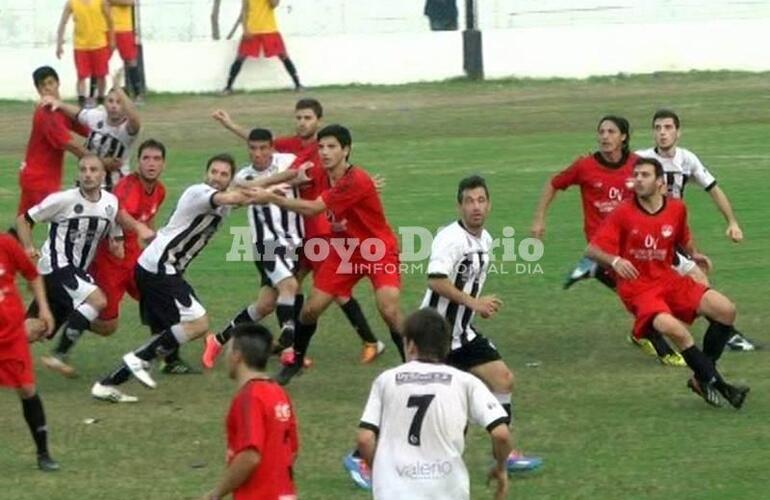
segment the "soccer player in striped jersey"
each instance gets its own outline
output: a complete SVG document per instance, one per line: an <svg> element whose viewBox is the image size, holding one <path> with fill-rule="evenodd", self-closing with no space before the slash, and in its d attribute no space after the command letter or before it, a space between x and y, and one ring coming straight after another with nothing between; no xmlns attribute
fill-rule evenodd
<svg viewBox="0 0 770 500"><path fill-rule="evenodd" d="M101 158L108 173L105 180L105 187L109 192L126 175L130 172L130 149L141 128L141 123L139 115L131 100L125 93L118 83L122 76L122 69L113 78L115 85L107 95L106 103L92 108L84 108L65 103L58 99L47 97L43 99L43 105L49 106L54 111L59 110L72 119L78 122L90 130L84 146L90 152Z"/></svg>
<svg viewBox="0 0 770 500"><path fill-rule="evenodd" d="M484 225L492 206L487 185L481 176L471 176L461 180L458 187L457 200L460 219L439 231L432 244L428 270L428 287L420 307L435 309L450 325L452 336L447 364L475 375L487 385L506 411L510 423L512 412L512 393L514 385L514 376L491 341L482 335L472 323L476 313L485 319L494 316L502 306L502 301L496 295L481 295L490 263L491 237ZM529 470L539 467L543 461L539 458L525 456L514 450L508 459L509 471Z"/></svg>
<svg viewBox="0 0 770 500"><path fill-rule="evenodd" d="M655 147L637 151L637 155L647 158L655 158L663 165L668 193L671 198L683 199L685 188L690 181L707 192L727 223L725 235L737 244L743 240L743 233L729 200L718 184L714 176L694 153L678 146L681 135L680 118L673 110L661 109L656 112L652 119L652 125ZM677 269L680 274L690 276L698 282L708 285L708 279L704 271L689 257L679 250L677 254ZM727 345L731 350L742 351L752 351L758 347L736 330Z"/></svg>
<svg viewBox="0 0 770 500"><path fill-rule="evenodd" d="M93 155L86 155L79 160L79 187L52 194L17 218L18 236L28 255L35 258L38 254L32 238L32 224L43 222L49 223L48 237L43 245L37 268L43 276L50 305L55 321L53 335L64 324L64 330L50 356L44 356L40 359L46 367L67 376L74 376L76 370L67 363L67 356L84 331L91 329L99 314L106 304L105 296L87 271L95 255L99 241L109 237L110 249L116 255L123 255L122 228L115 222L119 207L117 198L100 187L104 179L105 171L100 159ZM33 316L38 307L33 302L29 312Z"/></svg>
<svg viewBox="0 0 770 500"><path fill-rule="evenodd" d="M183 192L166 226L160 229L152 243L142 251L135 269L136 284L140 297L140 310L143 323L149 327L153 335L149 341L135 350L124 355L121 364L106 377L92 387L91 394L95 398L113 402L136 402L137 398L125 394L117 388L133 375L148 388L156 388L156 383L147 371L150 362L159 356L164 356L178 349L180 345L200 337L208 331L209 322L206 310L198 300L192 286L184 279L183 274L189 265L208 243L232 208L249 204L252 200L247 190L228 190L235 173L235 160L228 154L219 154L207 160L205 181L189 187ZM276 181L289 181L298 174L292 170Z"/></svg>

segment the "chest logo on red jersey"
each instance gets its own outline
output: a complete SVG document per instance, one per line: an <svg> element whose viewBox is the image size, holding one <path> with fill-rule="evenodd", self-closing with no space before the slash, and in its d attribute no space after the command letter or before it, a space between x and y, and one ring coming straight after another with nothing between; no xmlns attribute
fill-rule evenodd
<svg viewBox="0 0 770 500"><path fill-rule="evenodd" d="M630 177L625 179L625 185L628 190L632 190L634 187L634 182L635 184L634 178Z"/></svg>
<svg viewBox="0 0 770 500"><path fill-rule="evenodd" d="M620 189L616 187L610 187L608 193L609 200L610 199L616 201L622 201L623 199L623 191Z"/></svg>
<svg viewBox="0 0 770 500"><path fill-rule="evenodd" d="M644 243L646 248L651 249L657 249L658 242L658 238L657 238L652 235L648 234L645 236L645 240Z"/></svg>
<svg viewBox="0 0 770 500"><path fill-rule="evenodd" d="M280 403L282 404L277 404L274 408L275 412L275 416L278 421L284 422L288 422L291 417L291 408L289 404L285 403Z"/></svg>
<svg viewBox="0 0 770 500"><path fill-rule="evenodd" d="M668 238L672 235L674 230L673 226L666 224L667 225L663 225L661 229L661 233L664 238Z"/></svg>

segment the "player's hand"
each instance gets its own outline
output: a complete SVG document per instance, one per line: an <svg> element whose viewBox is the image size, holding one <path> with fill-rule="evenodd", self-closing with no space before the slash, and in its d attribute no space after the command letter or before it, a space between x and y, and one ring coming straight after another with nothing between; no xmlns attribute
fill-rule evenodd
<svg viewBox="0 0 770 500"><path fill-rule="evenodd" d="M248 203L253 204L265 204L269 203L271 199L274 195L268 190L263 188L257 187L250 187L252 188L247 188L242 191L247 199Z"/></svg>
<svg viewBox="0 0 770 500"><path fill-rule="evenodd" d="M711 271L713 267L712 263L709 257L704 254L694 253L691 257L694 262L707 273Z"/></svg>
<svg viewBox="0 0 770 500"><path fill-rule="evenodd" d="M142 223L137 223L136 228L135 226L135 231L139 240L146 242L154 239L155 235L155 231L146 225Z"/></svg>
<svg viewBox="0 0 770 500"><path fill-rule="evenodd" d="M40 257L40 254L37 248L33 247L29 247L25 248L25 250L26 255L34 262L38 261Z"/></svg>
<svg viewBox="0 0 770 500"><path fill-rule="evenodd" d="M294 181L301 183L306 183L312 181L308 172L314 165L314 163L310 161L306 161L300 165L297 169L298 174Z"/></svg>
<svg viewBox="0 0 770 500"><path fill-rule="evenodd" d="M732 223L728 225L725 235L735 243L740 243L743 239L743 233L741 227L736 223Z"/></svg>
<svg viewBox="0 0 770 500"><path fill-rule="evenodd" d="M382 175L380 174L376 174L372 176L375 187L377 192L380 193L383 191L386 185L386 178Z"/></svg>
<svg viewBox="0 0 770 500"><path fill-rule="evenodd" d="M618 258L612 265L612 269L622 278L627 280L636 279L639 275L638 271L631 262L627 260L622 258Z"/></svg>
<svg viewBox="0 0 770 500"><path fill-rule="evenodd" d="M495 295L487 295L475 299L471 308L476 312L480 314L482 318L489 318L496 314L502 305L502 301Z"/></svg>
<svg viewBox="0 0 770 500"><path fill-rule="evenodd" d="M44 323L44 337L48 338L54 333L55 321L52 313L48 307L40 308L38 315L38 319Z"/></svg>
<svg viewBox="0 0 770 500"><path fill-rule="evenodd" d="M56 111L60 106L61 102L54 97L49 95L46 95L41 98L39 105L43 107L50 107L51 111Z"/></svg>
<svg viewBox="0 0 770 500"><path fill-rule="evenodd" d="M104 164L105 169L108 173L116 171L120 169L122 165L122 161L117 158L102 158L103 166Z"/></svg>
<svg viewBox="0 0 770 500"><path fill-rule="evenodd" d="M221 109L216 109L211 115L213 119L226 126L232 123L232 121L228 113Z"/></svg>
<svg viewBox="0 0 770 500"><path fill-rule="evenodd" d="M496 481L496 490L494 496L494 500L504 500L507 498L509 486L507 471L498 467L495 465L490 470L487 477L487 486L493 481Z"/></svg>
<svg viewBox="0 0 770 500"><path fill-rule="evenodd" d="M530 231L530 235L534 238L539 239L537 240L542 240L545 234L545 230L546 230L544 221L539 220L535 220L532 224Z"/></svg>

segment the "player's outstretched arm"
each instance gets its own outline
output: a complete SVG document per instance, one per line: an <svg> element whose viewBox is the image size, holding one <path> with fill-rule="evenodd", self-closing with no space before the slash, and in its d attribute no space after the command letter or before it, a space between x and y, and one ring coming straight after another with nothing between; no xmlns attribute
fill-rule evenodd
<svg viewBox="0 0 770 500"><path fill-rule="evenodd" d="M113 76L113 90L120 99L127 119L127 130L130 135L137 135L141 128L141 121L136 107L130 97L125 93L121 84L120 83L124 78L124 69L122 66Z"/></svg>
<svg viewBox="0 0 770 500"><path fill-rule="evenodd" d="M239 187L247 189L260 188L267 188L279 184L290 183L300 177L301 173L297 170L285 170L287 171L277 173L263 178L249 180L241 179L236 179L235 183Z"/></svg>
<svg viewBox="0 0 770 500"><path fill-rule="evenodd" d="M53 111L60 111L72 120L76 120L82 108L78 106L70 104L50 96L46 95L41 98L39 105L45 107L49 107Z"/></svg>
<svg viewBox="0 0 770 500"><path fill-rule="evenodd" d="M218 500L225 497L245 483L260 464L261 458L259 452L252 448L248 448L238 453L229 464L225 470L223 475L218 485L211 491L202 497L206 500Z"/></svg>
<svg viewBox="0 0 770 500"><path fill-rule="evenodd" d="M305 216L311 216L327 211L327 207L321 196L314 200L290 199L265 190L258 190L257 199L264 200L255 203L271 203L295 212Z"/></svg>
<svg viewBox="0 0 770 500"><path fill-rule="evenodd" d="M371 429L359 428L357 435L357 448L362 458L370 467L373 465L374 457L376 450L377 441L376 434Z"/></svg>
<svg viewBox="0 0 770 500"><path fill-rule="evenodd" d="M495 460L495 464L488 473L488 482L494 481L497 482L494 500L502 500L507 498L508 488L507 459L512 450L511 435L506 423L501 423L490 430L490 437L492 442L493 454Z"/></svg>
<svg viewBox="0 0 770 500"><path fill-rule="evenodd" d="M231 132L244 141L248 141L248 131L233 121L228 113L221 109L217 109L211 115L213 119L220 123L223 127Z"/></svg>
<svg viewBox="0 0 770 500"><path fill-rule="evenodd" d="M67 23L72 13L69 1L67 1L64 6L57 31L57 39L56 56L59 60L63 54L64 33Z"/></svg>
<svg viewBox="0 0 770 500"><path fill-rule="evenodd" d="M730 202L726 195L717 184L708 191L713 201L727 222L726 236L736 243L741 242L743 238L742 230L735 216Z"/></svg>
<svg viewBox="0 0 770 500"><path fill-rule="evenodd" d="M533 237L542 240L545 234L545 222L548 209L556 195L556 190L552 185L549 178L544 187L533 217L533 220L530 232Z"/></svg>

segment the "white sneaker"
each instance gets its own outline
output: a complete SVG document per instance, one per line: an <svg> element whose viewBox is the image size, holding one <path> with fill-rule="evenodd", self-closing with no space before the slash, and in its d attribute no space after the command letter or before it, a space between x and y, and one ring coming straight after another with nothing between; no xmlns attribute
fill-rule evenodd
<svg viewBox="0 0 770 500"><path fill-rule="evenodd" d="M136 356L133 352L129 352L122 358L127 367L140 382L149 388L153 389L158 386L147 371L148 365L147 363Z"/></svg>
<svg viewBox="0 0 770 500"><path fill-rule="evenodd" d="M96 381L91 390L92 397L101 400L116 403L134 403L138 402L138 397L127 395L114 386L104 385Z"/></svg>

